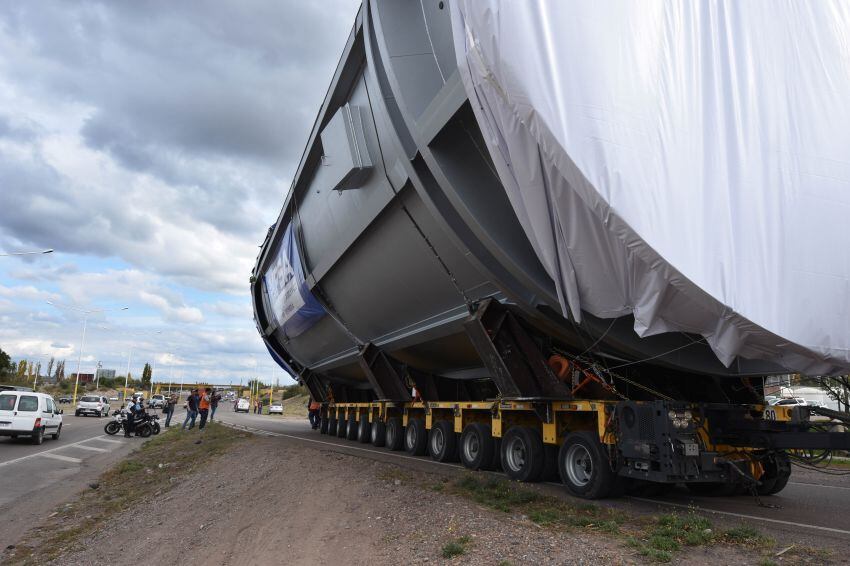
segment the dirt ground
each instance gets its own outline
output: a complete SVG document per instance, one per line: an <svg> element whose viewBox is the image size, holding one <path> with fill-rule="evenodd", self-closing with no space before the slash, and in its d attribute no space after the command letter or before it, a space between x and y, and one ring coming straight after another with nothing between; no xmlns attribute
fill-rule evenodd
<svg viewBox="0 0 850 566"><path fill-rule="evenodd" d="M146 502L112 522L112 527L83 542L87 550L60 558L56 563L72 565L112 563L114 557L97 549L121 549L121 556L144 556L147 563L222 564L286 564L291 566L326 564L376 565L419 564L446 561L440 555L443 544L465 535L471 538L466 554L453 559L453 563L494 565L506 560L511 564L613 564L630 562L628 550L619 543L609 543L599 537L550 532L521 519L479 507L467 501L408 485L393 477L394 466L310 448L279 439L259 438L243 443L194 476L182 482L157 502Z"/></svg>
<svg viewBox="0 0 850 566"><path fill-rule="evenodd" d="M55 563L71 565L115 563L115 548L124 556L143 556L148 563L219 564L283 564L295 566L324 564L381 565L444 563L481 565L558 564L614 564L647 563L621 540L593 532L559 531L541 527L521 516L514 516L482 507L463 498L422 488L439 480L438 474L424 474L388 464L314 448L289 439L255 437L240 443L196 474L179 482L157 501L145 501L110 522L110 527L83 541L85 551L63 556ZM705 547L673 561L697 564L740 564L753 558ZM441 553L445 544L466 536L465 553L447 560Z"/></svg>

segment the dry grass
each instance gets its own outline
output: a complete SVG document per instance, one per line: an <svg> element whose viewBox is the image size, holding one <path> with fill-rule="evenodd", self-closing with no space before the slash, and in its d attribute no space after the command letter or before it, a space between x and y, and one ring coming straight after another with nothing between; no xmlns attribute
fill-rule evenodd
<svg viewBox="0 0 850 566"><path fill-rule="evenodd" d="M96 486L80 494L76 500L60 507L49 519L3 560L3 564L23 564L46 563L64 553L78 549L81 540L103 527L108 520L142 500L163 495L178 481L226 450L235 442L246 439L251 435L210 422L204 432L182 432L178 429L172 429L155 437L130 454L127 458L102 474ZM204 439L199 445L195 442L200 438Z"/></svg>

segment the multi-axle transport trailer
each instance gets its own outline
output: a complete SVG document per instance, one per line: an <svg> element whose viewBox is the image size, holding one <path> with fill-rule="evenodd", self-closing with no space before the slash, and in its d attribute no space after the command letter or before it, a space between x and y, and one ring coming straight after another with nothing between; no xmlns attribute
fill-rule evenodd
<svg viewBox="0 0 850 566"><path fill-rule="evenodd" d="M591 499L619 495L630 489L648 493L676 484L684 484L693 492L705 495L776 494L786 486L791 473L791 453L799 461L823 460L831 450L850 448L850 437L842 428L846 415L820 408L804 406L766 406L761 403L713 403L678 401L640 385L643 400L632 400L589 370L556 354L546 361L547 370L534 375L527 357L511 373L503 355L492 349L495 370L511 386L533 386L537 377L566 376L571 394L560 399L540 397L500 397L484 400L442 400L434 377L416 372L378 352L366 349L361 355L362 364L376 390L412 386L409 401L377 400L365 402L346 402L333 400L334 387L323 388L316 379L305 379L313 397L324 400L320 432L444 462L459 461L470 470L503 470L511 479L528 482L559 478L572 494ZM761 397L761 384L756 388L743 379L735 384L755 397ZM480 318L473 313L467 323L469 328L480 327ZM583 392L601 392L600 398L588 398ZM495 306L485 302L481 310Z"/></svg>
<svg viewBox="0 0 850 566"><path fill-rule="evenodd" d="M610 496L627 489L683 483L699 493L777 493L787 483L794 457L812 462L850 446L843 415L809 407L764 407L763 376L793 371L834 372L847 365L846 317L832 316L848 303L839 271L847 261L818 262L804 250L850 249L848 245L815 246L793 239L806 230L775 224L784 203L815 194L795 209L820 213L819 202L837 211L845 193L828 200L832 187L817 184L842 175L816 169L844 161L825 158L804 163L809 176L790 175L803 165L781 162L786 150L769 151L770 162L722 169L713 162L687 166L677 157L685 138L707 144L722 140L715 130L730 122L714 112L737 116L741 104L773 99L734 91L734 85L762 84L759 69L811 70L809 65L724 64L754 76L725 86L726 75L697 69L683 74L706 82L689 83L678 76L641 84L643 95L630 96L618 77L644 67L621 64L643 48L659 49L640 61L663 61L658 73L714 61L704 57L680 61L684 49L665 49L671 36L642 40L665 29L659 22L695 21L669 30L687 44L712 45L716 26L748 35L742 46L772 38L757 17L752 28L674 3L658 5L659 10L685 11L607 31L602 46L557 48L560 41L597 39L583 27L633 21L594 13L603 3L501 3L496 0L364 0L322 105L278 220L269 228L250 281L256 326L274 360L299 380L323 406L321 431L441 460L459 459L470 469L502 468L511 478L528 482L559 475L571 492L587 498ZM654 93L657 84L703 87L712 95L677 98L656 123L645 120L680 90ZM536 23L550 31L583 24L541 43L532 33L518 40L510 35ZM671 166L656 178L628 168L657 162L629 158L637 153ZM602 200L620 190L638 203L619 209ZM733 156L740 142L686 156ZM701 125L671 123L694 116L709 118L706 138L697 140ZM802 252L806 264L781 270L791 252ZM564 124L534 122L562 107ZM540 59L518 64L513 58L551 47ZM788 103L767 131L788 123ZM709 209L730 193L734 198L716 215ZM680 216L707 213L680 230ZM605 129L570 136L573 126ZM796 343L782 334L807 330ZM585 73L586 81L552 82ZM777 182L806 183L780 191ZM804 288L790 298L773 292ZM648 101L640 120L632 108ZM761 184L753 174L776 172ZM703 191L684 200L679 197L695 187ZM670 194L652 192L669 181ZM600 94L585 104L574 97ZM566 137L560 147L547 134ZM823 34L840 29L828 21ZM738 56L725 49L716 58Z"/></svg>

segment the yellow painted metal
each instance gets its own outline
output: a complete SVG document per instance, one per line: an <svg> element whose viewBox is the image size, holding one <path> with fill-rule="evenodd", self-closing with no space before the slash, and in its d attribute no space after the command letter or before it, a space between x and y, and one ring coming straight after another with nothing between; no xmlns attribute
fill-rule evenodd
<svg viewBox="0 0 850 566"><path fill-rule="evenodd" d="M502 421L500 416L493 418L491 427L492 429L492 436L495 438L502 438Z"/></svg>
<svg viewBox="0 0 850 566"><path fill-rule="evenodd" d="M458 409L454 417L454 433L463 433L463 424L462 409Z"/></svg>
<svg viewBox="0 0 850 566"><path fill-rule="evenodd" d="M431 411L428 411L425 416L425 424L426 430L430 430L432 427L432 422L433 420Z"/></svg>
<svg viewBox="0 0 850 566"><path fill-rule="evenodd" d="M543 423L543 442L547 444L557 444L557 429L556 424L554 421L551 423Z"/></svg>

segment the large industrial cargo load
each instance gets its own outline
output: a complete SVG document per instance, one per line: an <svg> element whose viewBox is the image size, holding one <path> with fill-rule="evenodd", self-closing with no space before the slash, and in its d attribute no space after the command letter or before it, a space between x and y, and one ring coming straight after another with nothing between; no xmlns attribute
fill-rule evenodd
<svg viewBox="0 0 850 566"><path fill-rule="evenodd" d="M804 18L778 12L772 4L657 5L652 11L605 3L371 2L362 8L317 119L280 218L270 230L257 265L252 288L257 324L273 355L296 376L305 370L355 389L374 390L357 360L367 343L417 369L452 380L492 377L462 325L483 299L494 298L565 353L634 375L672 371L683 381L702 376L748 376L791 371L838 372L850 361L850 247L843 219L850 217L845 162L850 113L836 90L850 94L847 58L836 54L847 31L827 5L820 4ZM801 31L820 28L816 42Z"/></svg>
<svg viewBox="0 0 850 566"><path fill-rule="evenodd" d="M850 82L850 16L830 3L715 2L632 5L628 3L370 0L360 10L277 222L269 229L251 284L256 325L272 356L323 403L321 430L445 460L459 456L471 468L488 467L494 450L509 476L533 482L556 456L562 479L578 496L597 497L616 492L617 479L759 488L759 493L775 493L791 474L786 447L835 449L850 446L847 434L810 425L808 409L764 409L760 376L793 371L822 374L844 372L850 364L850 253L845 221L850 215L848 149Z"/></svg>

